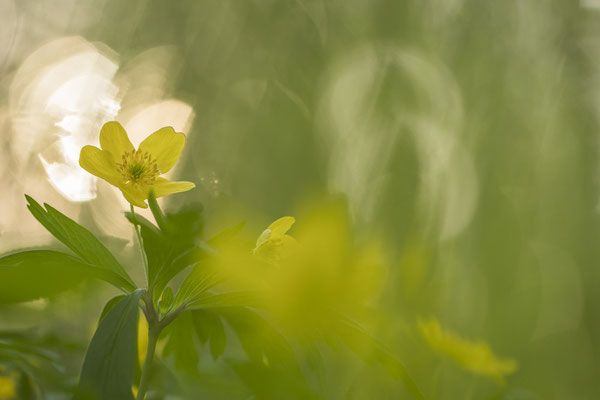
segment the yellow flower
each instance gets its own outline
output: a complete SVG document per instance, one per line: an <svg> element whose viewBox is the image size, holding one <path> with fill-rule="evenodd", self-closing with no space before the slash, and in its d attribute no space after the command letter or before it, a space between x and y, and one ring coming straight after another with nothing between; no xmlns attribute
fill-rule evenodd
<svg viewBox="0 0 600 400"><path fill-rule="evenodd" d="M296 240L292 237L286 234L295 222L295 218L287 216L274 221L265 231L264 230L257 240L256 245L253 251L255 255L267 261L276 262L286 257L289 252L296 244Z"/></svg>
<svg viewBox="0 0 600 400"><path fill-rule="evenodd" d="M518 366L516 360L512 359L500 359L495 356L487 343L480 341L473 342L465 340L453 332L447 330L443 331L439 323L436 319L432 318L428 320L419 320L418 325L420 332L430 347L435 351L452 359L465 369L477 374L482 375L492 380L498 384L504 384L504 377L516 371Z"/></svg>
<svg viewBox="0 0 600 400"><path fill-rule="evenodd" d="M104 124L100 132L100 143L101 149L89 145L82 148L79 161L81 167L92 174L101 178L120 189L127 201L133 205L144 208L148 207L145 201L152 189L156 197L160 197L190 190L196 186L192 183L183 181L173 182L159 176L170 170L178 159L185 143L185 136L181 133L176 133L172 127L164 127L153 133L142 142L136 151L132 145L123 127L116 120Z"/></svg>
<svg viewBox="0 0 600 400"><path fill-rule="evenodd" d="M12 399L16 393L15 382L14 378L7 376L0 376L0 399L5 400Z"/></svg>
<svg viewBox="0 0 600 400"><path fill-rule="evenodd" d="M359 321L364 316L365 308L378 294L384 269L384 260L380 246L373 241L357 243L354 239L348 215L342 204L326 202L309 205L301 217L302 224L296 228L294 238L286 234L294 222L294 218L286 217L274 222L258 239L255 253L270 261L276 260L277 268L266 268L261 271L267 288L264 293L264 302L277 320L286 329L300 335L305 334L312 335L317 331L331 333L338 327L340 315Z"/></svg>

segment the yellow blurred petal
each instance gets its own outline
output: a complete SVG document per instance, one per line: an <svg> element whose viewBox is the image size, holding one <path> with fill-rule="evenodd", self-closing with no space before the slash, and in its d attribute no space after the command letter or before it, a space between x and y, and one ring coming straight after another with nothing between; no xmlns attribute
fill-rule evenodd
<svg viewBox="0 0 600 400"><path fill-rule="evenodd" d="M282 247L284 247L286 249L291 249L298 245L298 244L297 240L293 237L289 235L285 235L281 238L282 242Z"/></svg>
<svg viewBox="0 0 600 400"><path fill-rule="evenodd" d="M184 192L192 189L195 187L195 183L184 181L170 181L164 178L158 177L153 187L154 193L157 198L169 195L175 193Z"/></svg>
<svg viewBox="0 0 600 400"><path fill-rule="evenodd" d="M285 234L295 222L295 217L286 216L275 221L265 230L261 234L256 241L256 245L254 251L256 255L264 246L275 247L279 248L282 244L282 240L288 243L292 242L296 243L295 239L290 236ZM267 249L265 248L261 250Z"/></svg>
<svg viewBox="0 0 600 400"><path fill-rule="evenodd" d="M298 244L294 238L288 235L284 235L278 238L268 238L262 241L260 237L258 242L257 240L257 245L253 251L254 254L265 261L276 264L289 257L296 248ZM262 238L265 233L263 232ZM264 231L268 232L269 230Z"/></svg>
<svg viewBox="0 0 600 400"><path fill-rule="evenodd" d="M130 152L134 150L134 148L129 139L125 130L119 122L111 121L104 124L101 129L99 139L101 148L106 151L107 151L112 155L115 162L119 162L125 152Z"/></svg>
<svg viewBox="0 0 600 400"><path fill-rule="evenodd" d="M517 361L513 359L502 359L495 356L488 344L482 341L478 341L474 342L466 340L451 331L444 331L436 319L432 318L428 320L418 320L418 326L420 331L425 340L433 350L452 359L464 369L486 377L500 385L504 384L504 377L516 371L518 367Z"/></svg>
<svg viewBox="0 0 600 400"><path fill-rule="evenodd" d="M161 173L166 173L174 166L180 155L185 143L185 135L182 133L176 133L172 127L164 127L155 132L148 137L140 144L139 149L150 154L154 158Z"/></svg>
<svg viewBox="0 0 600 400"><path fill-rule="evenodd" d="M131 204L138 207L143 208L147 208L148 206L145 201L147 199L150 187L146 186L140 186L129 183L121 186L120 188L126 200Z"/></svg>
<svg viewBox="0 0 600 400"><path fill-rule="evenodd" d="M283 236L291 227L295 222L295 217L286 216L278 219L271 224L268 228L271 232L271 238L278 238Z"/></svg>
<svg viewBox="0 0 600 400"><path fill-rule="evenodd" d="M115 163L110 153L93 146L87 146L83 147L80 153L79 163L81 167L90 173L105 180L114 185L117 186L122 182L122 176L118 171Z"/></svg>
<svg viewBox="0 0 600 400"><path fill-rule="evenodd" d="M254 251L255 252L265 243L268 241L271 236L272 233L270 229L265 229L257 239Z"/></svg>
<svg viewBox="0 0 600 400"><path fill-rule="evenodd" d="M0 376L0 399L8 399L12 398L15 394L16 384L15 386L15 381L12 377L4 376Z"/></svg>
<svg viewBox="0 0 600 400"><path fill-rule="evenodd" d="M144 361L146 357L148 342L148 324L146 320L145 316L140 314L138 317L138 340L137 344L138 350L138 360L140 365L143 365ZM137 386L136 391L137 393Z"/></svg>

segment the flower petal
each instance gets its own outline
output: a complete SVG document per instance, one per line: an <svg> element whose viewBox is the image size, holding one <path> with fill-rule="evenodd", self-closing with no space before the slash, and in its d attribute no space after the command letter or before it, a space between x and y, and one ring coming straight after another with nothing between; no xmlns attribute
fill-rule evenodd
<svg viewBox="0 0 600 400"><path fill-rule="evenodd" d="M255 253L259 247L260 248L263 244L267 242L271 236L272 233L270 229L266 228L257 239L254 251Z"/></svg>
<svg viewBox="0 0 600 400"><path fill-rule="evenodd" d="M120 188L126 200L131 204L138 207L143 208L147 208L148 206L144 200L147 199L150 187L146 186L133 185L132 183L128 183L121 186Z"/></svg>
<svg viewBox="0 0 600 400"><path fill-rule="evenodd" d="M170 181L164 178L158 177L153 187L154 193L157 198L169 195L174 193L183 192L193 189L196 185L194 183L185 181Z"/></svg>
<svg viewBox="0 0 600 400"><path fill-rule="evenodd" d="M161 173L166 173L174 166L180 155L185 143L185 135L182 133L176 133L172 127L164 127L155 132L148 137L140 144L139 149L150 154L154 158Z"/></svg>
<svg viewBox="0 0 600 400"><path fill-rule="evenodd" d="M115 162L120 162L122 157L125 152L130 152L134 150L134 148L129 139L125 130L118 121L111 121L104 124L101 129L99 138L101 147L102 149L111 153Z"/></svg>
<svg viewBox="0 0 600 400"><path fill-rule="evenodd" d="M268 228L272 233L270 238L279 238L283 236L291 227L295 222L295 217L286 216L278 219L271 224Z"/></svg>
<svg viewBox="0 0 600 400"><path fill-rule="evenodd" d="M81 167L90 173L105 180L113 185L118 186L120 185L123 179L121 175L118 171L115 163L110 153L104 150L102 150L96 147L87 145L82 148L80 154L79 163Z"/></svg>

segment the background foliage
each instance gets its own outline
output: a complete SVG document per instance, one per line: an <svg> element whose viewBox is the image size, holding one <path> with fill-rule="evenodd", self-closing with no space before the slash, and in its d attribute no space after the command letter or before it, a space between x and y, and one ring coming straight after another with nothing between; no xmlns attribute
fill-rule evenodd
<svg viewBox="0 0 600 400"><path fill-rule="evenodd" d="M458 0L404 1L379 0L67 1L58 3L8 0L2 3L0 120L2 124L0 251L38 247L65 250L48 237L28 213L23 192L52 205L91 230L119 259L107 267L124 286L121 265L139 282L143 281L130 223L118 210L127 209L101 181L94 188L98 197L75 203L58 180L49 182L48 162L69 164L68 154L57 153L55 143L68 132L65 117L79 116L77 141L92 141L101 122L116 118L146 134L170 122L153 120L163 115L189 138L175 176L196 183L197 189L165 201L166 212L197 202L203 203L203 221L189 228L207 239L246 220L239 234L250 246L267 225L283 215L296 215L299 230L306 205L333 196L348 210L353 241L376 240L384 250L386 268L379 292L362 318L369 330L400 359L427 399L591 399L599 397L600 356L597 125L598 5L595 0L538 2ZM198 310L205 323L199 326L186 316L170 327L177 340L166 341L156 371L156 385L182 398L320 398L332 399L411 398L403 385L380 364L364 363L355 351L322 343L300 350L300 370L265 368L248 348L262 341L240 340L262 321L258 315L216 318L212 311ZM46 388L48 398L58 398L76 383L86 349L105 302L119 292L68 272L74 266L58 259L66 273L44 278L51 296L62 284L75 289L45 300L0 306L0 361L10 360L1 350L6 343L19 343L21 381L34 397L38 386ZM433 317L464 338L485 340L499 356L517 359L518 367L503 386L469 372L432 350L419 332L417 319ZM102 76L102 85L86 80L81 91L61 92L52 82L68 77L93 76ZM119 106L86 106L96 92ZM97 256L92 245L71 250L83 258ZM27 277L20 290L42 283L41 275ZM65 63L75 54L93 54L74 63Z"/></svg>

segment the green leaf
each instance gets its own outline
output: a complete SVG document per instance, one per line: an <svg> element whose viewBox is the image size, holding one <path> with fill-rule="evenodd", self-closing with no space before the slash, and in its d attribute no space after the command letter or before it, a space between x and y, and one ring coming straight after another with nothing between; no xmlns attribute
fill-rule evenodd
<svg viewBox="0 0 600 400"><path fill-rule="evenodd" d="M210 351L212 356L215 361L224 353L226 346L227 341L224 326L220 318L215 318L214 322L211 326L210 343Z"/></svg>
<svg viewBox="0 0 600 400"><path fill-rule="evenodd" d="M215 274L207 270L205 266L201 264L194 267L186 277L182 283L178 291L173 304L174 308L178 307L185 304L190 304L204 295L206 291L213 287L219 282Z"/></svg>
<svg viewBox="0 0 600 400"><path fill-rule="evenodd" d="M227 342L226 332L220 316L216 312L204 310L198 310L190 312L191 314L197 337L202 344L209 342L210 350L214 360L215 360L224 353Z"/></svg>
<svg viewBox="0 0 600 400"><path fill-rule="evenodd" d="M43 297L49 297L67 290L78 284L87 277L85 268L80 268L79 262L67 254L51 251L27 251L11 254L0 258L0 303L8 303L28 301Z"/></svg>
<svg viewBox="0 0 600 400"><path fill-rule="evenodd" d="M148 282L154 293L154 303L158 302L162 292L172 278L185 268L198 262L213 250L199 239L203 226L201 210L201 206L197 205L190 209L186 208L176 213L164 216L157 203L150 201L150 205L155 218L159 223L160 229L143 217L129 213L125 214L129 221L140 226L145 251L148 257Z"/></svg>
<svg viewBox="0 0 600 400"><path fill-rule="evenodd" d="M33 215L47 230L86 262L96 266L113 272L120 276L126 283L126 287L119 287L129 292L135 290L136 286L124 269L106 247L89 231L74 221L47 204L44 204L45 209L29 196L25 195L28 202L28 208Z"/></svg>
<svg viewBox="0 0 600 400"><path fill-rule="evenodd" d="M111 271L102 269L86 263L66 253L48 250L30 250L9 254L0 258L0 303L9 303L29 301L39 298L52 296L70 289L85 279L92 277L104 280L120 288L129 287L127 282L120 276Z"/></svg>
<svg viewBox="0 0 600 400"><path fill-rule="evenodd" d="M213 325L221 322L219 316L215 313L211 311L203 310L196 310L190 312L194 326L197 336L201 344L204 344L211 339L212 333L218 331L218 329L213 329Z"/></svg>
<svg viewBox="0 0 600 400"><path fill-rule="evenodd" d="M170 242L169 238L164 235L152 222L142 216L132 214L128 212L124 216L133 224L139 226L143 242L144 249L148 259L148 279L149 287L153 288L155 285L156 278L159 273L167 264L171 263L174 257L174 249Z"/></svg>
<svg viewBox="0 0 600 400"><path fill-rule="evenodd" d="M158 305L159 311L161 315L165 315L170 309L173 304L174 297L173 299L173 292L171 288L167 287L163 292L160 300Z"/></svg>
<svg viewBox="0 0 600 400"><path fill-rule="evenodd" d="M185 205L174 212L167 212L164 218L164 229L157 220L162 229L171 237L175 239L180 240L188 244L200 244L204 228L204 222L203 205L198 202L192 202Z"/></svg>
<svg viewBox="0 0 600 400"><path fill-rule="evenodd" d="M124 214L127 220L131 223L135 225L137 225L144 226L157 232L160 232L158 228L150 221L146 218L138 214L135 214L135 215L130 212L125 212Z"/></svg>
<svg viewBox="0 0 600 400"><path fill-rule="evenodd" d="M270 365L289 366L296 362L292 347L283 335L270 322L254 311L250 309L242 307L233 307L216 310L226 320L238 337L243 348L250 359L258 363L263 363L267 362Z"/></svg>
<svg viewBox="0 0 600 400"><path fill-rule="evenodd" d="M134 380L134 371L136 360L137 338L137 322L140 298L143 293L143 289L138 289L123 299L109 311L99 325L88 347L81 372L79 388L81 392L91 395L95 400L133 399L131 388Z"/></svg>
<svg viewBox="0 0 600 400"><path fill-rule="evenodd" d="M168 263L166 263L157 275L154 285L154 291L155 301L159 298L163 290L176 275L187 267L196 264L208 255L206 248L199 246L193 246L195 247L188 248L182 252L170 258Z"/></svg>
<svg viewBox="0 0 600 400"><path fill-rule="evenodd" d="M69 374L65 374L66 366L63 362L78 351L78 346L65 337L46 333L42 334L39 329L0 330L0 375L18 375L16 382L16 396L10 398L19 400L34 399L44 399L40 387L44 388L45 393L54 392L72 385L67 382Z"/></svg>
<svg viewBox="0 0 600 400"><path fill-rule="evenodd" d="M199 360L198 349L194 341L194 336L195 330L190 312L182 314L172 323L165 329L167 337L167 341L163 350L163 357L173 356L174 360L175 368L190 373L197 373Z"/></svg>
<svg viewBox="0 0 600 400"><path fill-rule="evenodd" d="M102 311L100 316L99 321L102 321L107 314L121 301L127 296L125 295L120 295L112 298L106 303Z"/></svg>
<svg viewBox="0 0 600 400"><path fill-rule="evenodd" d="M151 228L145 225L141 225L141 233L144 247L148 260L148 281L151 288L154 285L157 275L164 266L171 262L173 250L170 247L166 239L161 232L154 228Z"/></svg>

